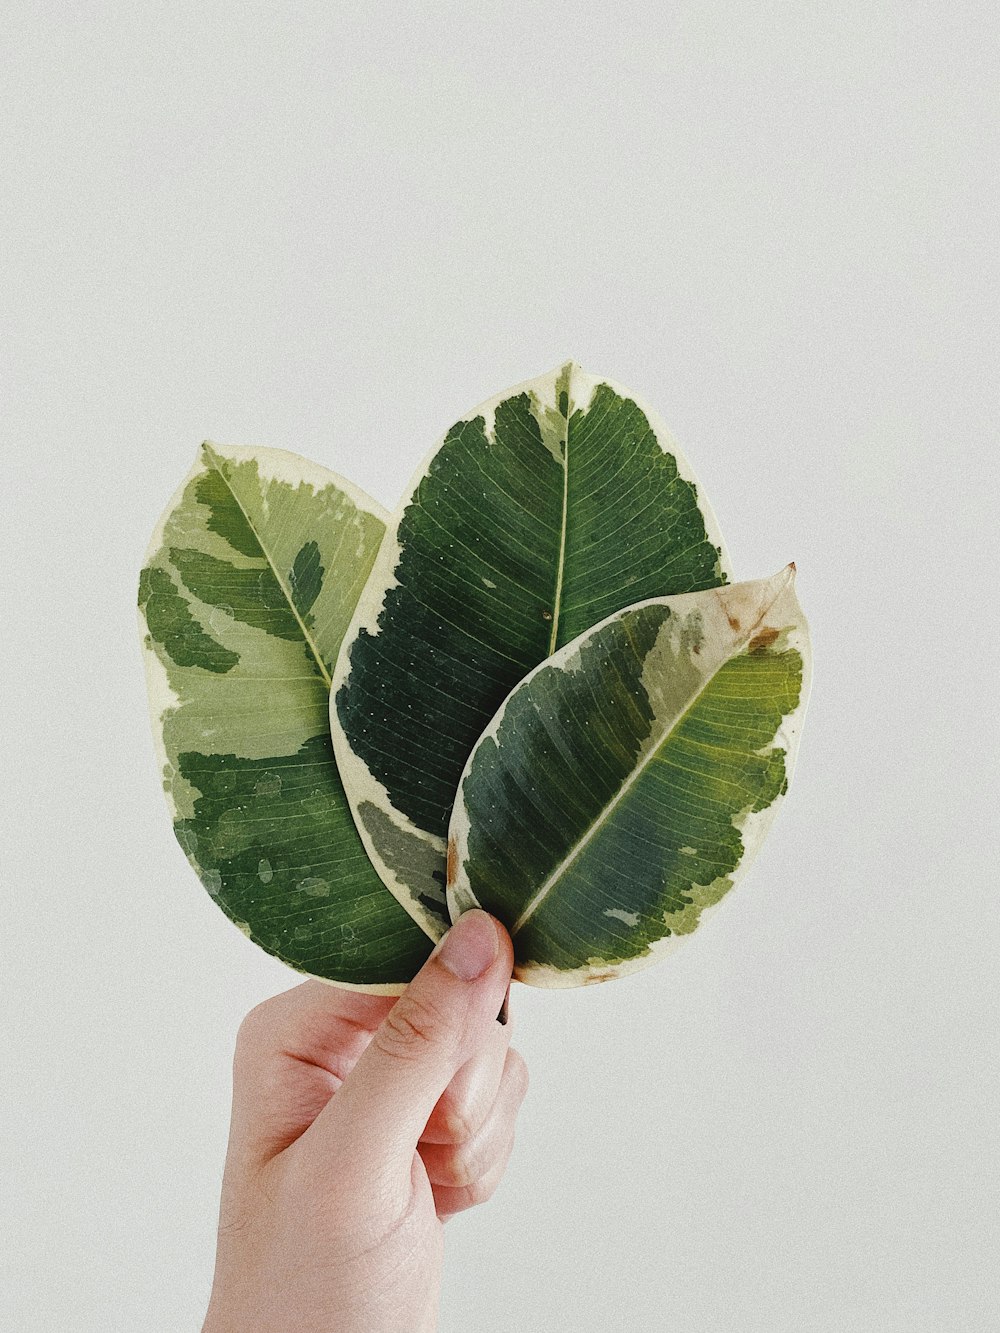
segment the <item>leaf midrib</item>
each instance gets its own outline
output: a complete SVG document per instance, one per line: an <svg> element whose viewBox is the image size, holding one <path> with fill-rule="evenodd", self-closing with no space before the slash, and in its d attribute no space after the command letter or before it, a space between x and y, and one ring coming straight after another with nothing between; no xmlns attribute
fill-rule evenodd
<svg viewBox="0 0 1000 1333"><path fill-rule="evenodd" d="M546 657L551 656L555 650L557 641L560 617L567 539L568 515L568 493L569 461L568 446L569 424L573 409L571 394L572 388L572 369L566 384L566 403L565 426L563 437L563 484L559 552L553 601L552 624ZM558 408L558 378L557 380L557 410Z"/></svg>
<svg viewBox="0 0 1000 1333"><path fill-rule="evenodd" d="M510 930L511 938L515 937L581 854L608 821L610 816L697 704L723 667L745 648L783 590L782 587L761 612L756 621L733 642L733 650L726 654L693 696L687 706L677 715L659 740L653 744L625 780L619 790L584 834L570 850L531 899Z"/></svg>
<svg viewBox="0 0 1000 1333"><path fill-rule="evenodd" d="M313 637L296 607L287 583L279 571L276 562L265 545L262 535L223 470L220 459L210 444L206 443L202 447L205 455L220 476L251 530L301 630L305 641L319 669L327 689L330 690L332 683L330 674L326 668Z"/></svg>

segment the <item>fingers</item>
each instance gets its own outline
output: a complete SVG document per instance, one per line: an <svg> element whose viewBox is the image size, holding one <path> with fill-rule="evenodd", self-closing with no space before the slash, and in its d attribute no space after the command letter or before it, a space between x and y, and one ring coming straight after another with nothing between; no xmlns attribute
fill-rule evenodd
<svg viewBox="0 0 1000 1333"><path fill-rule="evenodd" d="M386 1016L336 1096L306 1133L319 1151L363 1137L367 1163L398 1164L409 1176L413 1153L436 1104L456 1073L494 1033L496 1017L512 972L513 954L509 936L500 924L480 910L466 912L438 944L430 958Z"/></svg>
<svg viewBox="0 0 1000 1333"><path fill-rule="evenodd" d="M513 1148L516 1116L527 1090L528 1080L526 1066L518 1052L512 1050L508 1053L496 1102L475 1134L467 1141L451 1145L420 1143L419 1150L430 1183L438 1216L442 1220L490 1199L501 1180Z"/></svg>
<svg viewBox="0 0 1000 1333"><path fill-rule="evenodd" d="M439 1218L446 1222L451 1216L485 1202L491 1198L502 1179L513 1144L512 1137L503 1159L487 1174L469 1185L455 1188L439 1186L432 1186L435 1209Z"/></svg>
<svg viewBox="0 0 1000 1333"><path fill-rule="evenodd" d="M456 1073L435 1106L421 1135L421 1143L455 1144L472 1138L485 1119L497 1098L511 1037L511 1026L494 1024L477 1051Z"/></svg>
<svg viewBox="0 0 1000 1333"><path fill-rule="evenodd" d="M324 1107L353 1067L394 1002L393 998L347 991L311 980L267 1000L249 1012L239 1030L234 1058L232 1140L253 1161L272 1157L298 1138Z"/></svg>
<svg viewBox="0 0 1000 1333"><path fill-rule="evenodd" d="M482 1200L479 1196L486 1187L494 1188L502 1174L511 1151L516 1117L525 1095L528 1083L526 1065L517 1051L509 1050L506 1057L503 1073L494 1103L483 1120L469 1138L452 1144L419 1143L418 1149L429 1179L435 1190L435 1199L451 1206L464 1198L463 1208ZM449 1207L445 1211L459 1211L457 1207Z"/></svg>

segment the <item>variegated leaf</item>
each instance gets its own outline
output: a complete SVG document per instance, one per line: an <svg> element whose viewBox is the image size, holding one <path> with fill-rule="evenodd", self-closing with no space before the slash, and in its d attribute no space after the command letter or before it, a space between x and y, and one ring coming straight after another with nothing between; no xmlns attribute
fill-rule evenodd
<svg viewBox="0 0 1000 1333"><path fill-rule="evenodd" d="M394 518L341 650L331 696L331 722L337 758L360 832L388 887L434 932L440 928L437 906L445 875L445 839L456 783L479 734L509 691L534 666L606 615L642 598L687 592L725 584L728 570L714 518L698 494L688 466L653 412L628 391L570 364L495 397L455 424L421 467Z"/></svg>
<svg viewBox="0 0 1000 1333"><path fill-rule="evenodd" d="M328 700L331 673L343 634L384 534L384 514L374 502L336 475L285 451L206 445L156 528L140 578L139 603L153 727L176 835L210 895L254 942L300 971L343 984L396 994L412 976L431 948L430 939L379 880L358 837L337 771L329 733Z"/></svg>
<svg viewBox="0 0 1000 1333"><path fill-rule="evenodd" d="M743 874L775 814L794 764L810 671L809 631L794 593L792 565L771 579L642 603L607 618L538 667L510 694L478 743L460 782L450 828L448 905L454 915L478 904L498 916L512 932L518 978L543 987L594 983L644 967L692 930Z"/></svg>

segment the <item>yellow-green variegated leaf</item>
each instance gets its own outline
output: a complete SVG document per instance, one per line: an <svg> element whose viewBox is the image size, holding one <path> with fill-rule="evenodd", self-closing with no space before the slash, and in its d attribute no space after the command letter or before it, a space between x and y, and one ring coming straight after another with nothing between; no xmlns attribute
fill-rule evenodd
<svg viewBox="0 0 1000 1333"><path fill-rule="evenodd" d="M655 413L630 391L570 364L499 394L453 425L419 469L392 522L341 649L331 696L331 722L337 758L360 833L386 884L432 933L441 927L437 907L445 879L446 834L457 782L477 738L506 695L529 670L596 622L640 599L715 587L727 582L728 567L714 518L697 491L690 469Z"/></svg>
<svg viewBox="0 0 1000 1333"><path fill-rule="evenodd" d="M793 588L793 565L771 579L640 603L610 617L563 648L513 690L477 744L460 783L450 828L448 897L453 916L478 904L506 923L514 939L517 977L534 985L562 987L598 982L644 967L696 928L705 911L719 902L745 870L770 825L793 768L810 672L809 634Z"/></svg>
<svg viewBox="0 0 1000 1333"><path fill-rule="evenodd" d="M157 525L140 578L139 605L153 727L176 836L211 896L253 941L300 971L346 985L396 994L412 976L431 949L431 941L376 876L357 834L336 768L328 724L329 683L340 643L385 531L384 514L376 504L338 476L286 451L206 445Z"/></svg>

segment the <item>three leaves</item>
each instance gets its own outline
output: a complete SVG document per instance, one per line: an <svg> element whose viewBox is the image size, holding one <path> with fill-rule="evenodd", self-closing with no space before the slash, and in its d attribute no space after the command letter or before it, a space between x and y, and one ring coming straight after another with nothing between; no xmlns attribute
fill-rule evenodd
<svg viewBox="0 0 1000 1333"><path fill-rule="evenodd" d="M446 432L391 519L346 481L290 453L206 446L155 532L139 587L151 707L177 837L211 895L258 944L299 970L347 985L397 994L457 913L479 903L503 919L514 936L518 978L545 986L576 985L642 967L694 927L749 863L787 786L808 686L809 639L788 571L758 583L728 585L729 567L714 520L663 425L632 394L571 364L486 402Z"/></svg>

